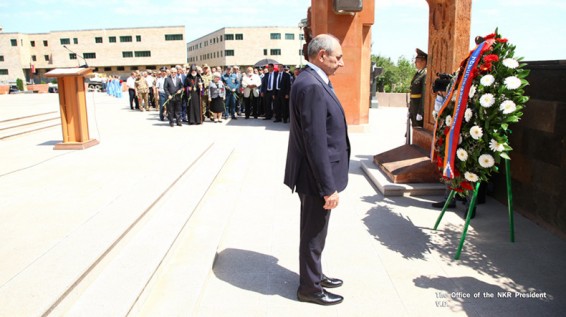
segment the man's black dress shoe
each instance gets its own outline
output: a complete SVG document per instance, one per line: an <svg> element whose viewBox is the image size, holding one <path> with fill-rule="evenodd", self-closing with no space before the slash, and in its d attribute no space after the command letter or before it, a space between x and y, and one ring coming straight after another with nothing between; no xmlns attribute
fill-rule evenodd
<svg viewBox="0 0 566 317"><path fill-rule="evenodd" d="M279 119L277 119L272 122L281 122L281 120Z"/></svg>
<svg viewBox="0 0 566 317"><path fill-rule="evenodd" d="M302 302L308 302L326 306L331 305L339 304L343 301L343 297L339 295L324 291L311 294L304 294L299 291L297 293L297 299Z"/></svg>
<svg viewBox="0 0 566 317"><path fill-rule="evenodd" d="M445 199L444 201L437 202L430 204L435 208L443 208L446 202ZM448 208L455 208L456 206L456 205L454 198L448 206Z"/></svg>
<svg viewBox="0 0 566 317"><path fill-rule="evenodd" d="M327 288L334 288L339 287L343 285L343 281L339 279L335 278L330 278L323 275L323 278L320 283L322 287Z"/></svg>

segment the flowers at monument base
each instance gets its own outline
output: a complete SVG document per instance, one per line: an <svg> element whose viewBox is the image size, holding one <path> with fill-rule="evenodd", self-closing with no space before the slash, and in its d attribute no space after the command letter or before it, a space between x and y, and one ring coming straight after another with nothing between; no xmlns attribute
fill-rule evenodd
<svg viewBox="0 0 566 317"><path fill-rule="evenodd" d="M453 80L448 92L448 96L436 119L431 155L442 174L441 181L447 184L451 190L464 195L473 190L478 182L488 181L494 172L498 172L498 165L504 160L510 160L509 153L512 149L509 145L510 124L518 122L522 116L525 105L529 99L525 94L524 89L528 84L526 79L529 73L521 59L514 56L516 47L496 31L484 37L483 42L478 45L462 63Z"/></svg>

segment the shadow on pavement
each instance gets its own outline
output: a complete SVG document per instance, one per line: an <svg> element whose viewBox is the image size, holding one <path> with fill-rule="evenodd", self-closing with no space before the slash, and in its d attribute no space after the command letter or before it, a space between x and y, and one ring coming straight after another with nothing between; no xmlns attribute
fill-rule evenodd
<svg viewBox="0 0 566 317"><path fill-rule="evenodd" d="M247 290L266 295L277 295L292 300L296 300L296 288L298 284L299 277L297 273L291 271L279 265L276 257L252 251L239 249L227 248L217 254L213 267L214 274L220 279L236 287Z"/></svg>

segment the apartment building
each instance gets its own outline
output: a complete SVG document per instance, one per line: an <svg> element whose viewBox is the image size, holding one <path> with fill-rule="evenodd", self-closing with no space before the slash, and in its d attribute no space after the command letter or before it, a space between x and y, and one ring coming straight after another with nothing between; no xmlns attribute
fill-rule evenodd
<svg viewBox="0 0 566 317"><path fill-rule="evenodd" d="M291 66L301 65L305 63L302 53L302 46L304 43L304 36L302 30L298 27L226 27L213 32L188 43L187 46L187 54L189 63L201 65L205 63L212 66L239 65L253 65L258 61L264 59L273 59L279 63Z"/></svg>
<svg viewBox="0 0 566 317"><path fill-rule="evenodd" d="M81 30L56 31L45 33L26 34L22 33L5 33L0 30L0 82L14 82L18 78L23 79L27 82L33 81L37 83L44 79L44 74L54 68L69 67L77 67L87 64L97 72L113 75L127 76L133 70L156 69L162 66L168 66L187 63L185 26L164 26L157 27L121 28Z"/></svg>

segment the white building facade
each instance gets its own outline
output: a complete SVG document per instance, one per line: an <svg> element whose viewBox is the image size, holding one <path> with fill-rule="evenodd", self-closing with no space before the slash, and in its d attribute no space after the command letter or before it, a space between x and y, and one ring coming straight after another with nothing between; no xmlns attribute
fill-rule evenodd
<svg viewBox="0 0 566 317"><path fill-rule="evenodd" d="M226 27L201 37L187 44L187 55L189 64L217 66L239 65L241 66L252 65L263 59L271 59L288 66L302 66L305 62L302 52L302 47L304 43L304 36L302 30L298 27Z"/></svg>
<svg viewBox="0 0 566 317"><path fill-rule="evenodd" d="M87 64L97 72L113 75L127 76L132 70L157 69L162 66L185 65L187 60L185 26L164 26L157 27L123 28L84 30L56 31L47 33L26 34L22 33L4 33L0 31L0 82L14 82L19 78L28 82L32 79L37 83L44 79L44 74L53 68L75 67Z"/></svg>

